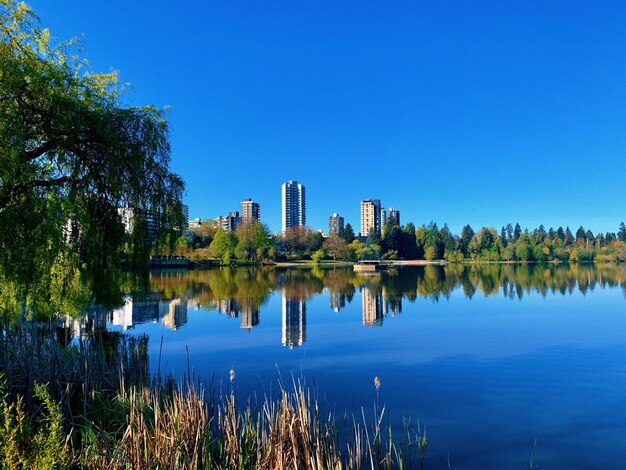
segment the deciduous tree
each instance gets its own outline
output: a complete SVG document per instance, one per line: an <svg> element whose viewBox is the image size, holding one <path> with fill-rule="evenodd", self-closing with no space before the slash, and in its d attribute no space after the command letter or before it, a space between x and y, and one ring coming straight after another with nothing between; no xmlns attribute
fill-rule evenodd
<svg viewBox="0 0 626 470"><path fill-rule="evenodd" d="M0 5L0 185L0 306L22 305L39 314L52 314L60 309L50 301L52 289L81 291L82 303L90 302L92 293L97 302L112 303L119 299L120 266L125 256L124 247L135 265L146 265L149 248L145 243L147 224L140 220L140 214L149 214L162 228L181 224L180 200L184 186L182 180L169 170L170 150L165 111L152 107L128 107L123 104L117 85L117 74L97 74L87 69L71 44L53 43L48 30L41 28L38 19L28 7L14 0L1 0ZM132 237L126 238L119 211L119 207L132 208L137 219Z"/></svg>

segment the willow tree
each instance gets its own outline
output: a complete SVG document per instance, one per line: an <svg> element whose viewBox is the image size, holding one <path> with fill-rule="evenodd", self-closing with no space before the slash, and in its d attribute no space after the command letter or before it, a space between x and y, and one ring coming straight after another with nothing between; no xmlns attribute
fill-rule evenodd
<svg viewBox="0 0 626 470"><path fill-rule="evenodd" d="M88 302L113 303L119 293L120 267L125 258L129 264L147 260L145 225L137 218L131 237L125 233L119 208L132 208L135 214L151 213L160 219L160 227L168 227L180 212L180 200L184 186L181 178L171 172L167 122L163 110L152 107L128 107L123 104L115 73L95 75L78 54L73 43L59 43L51 40L49 31L41 27L38 19L27 5L12 0L0 0L0 307L6 311L27 311L46 315L73 311Z"/></svg>

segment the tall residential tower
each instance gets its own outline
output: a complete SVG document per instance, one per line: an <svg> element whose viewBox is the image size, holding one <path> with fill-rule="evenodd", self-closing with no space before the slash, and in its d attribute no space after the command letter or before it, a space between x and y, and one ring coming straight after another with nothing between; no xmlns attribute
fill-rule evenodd
<svg viewBox="0 0 626 470"><path fill-rule="evenodd" d="M330 218L329 216L329 235L334 233L335 234L339 234L344 228L344 218L339 215L338 213L334 213Z"/></svg>
<svg viewBox="0 0 626 470"><path fill-rule="evenodd" d="M361 236L366 237L370 235L381 233L382 226L381 201L377 199L370 199L361 201Z"/></svg>
<svg viewBox="0 0 626 470"><path fill-rule="evenodd" d="M246 223L258 222L260 219L260 204L251 200L251 198L246 198L241 203L241 222Z"/></svg>
<svg viewBox="0 0 626 470"><path fill-rule="evenodd" d="M285 232L292 227L305 226L306 224L306 206L305 187L296 181L291 181L282 184L282 231Z"/></svg>

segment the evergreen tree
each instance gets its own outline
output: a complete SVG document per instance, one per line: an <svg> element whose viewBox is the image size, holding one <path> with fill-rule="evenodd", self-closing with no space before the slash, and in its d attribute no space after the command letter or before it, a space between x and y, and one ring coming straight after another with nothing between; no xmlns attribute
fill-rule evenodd
<svg viewBox="0 0 626 470"><path fill-rule="evenodd" d="M622 222L619 227L618 234L617 232L617 237L620 241L625 242L626 242L626 225Z"/></svg>
<svg viewBox="0 0 626 470"><path fill-rule="evenodd" d="M383 236L380 244L382 253L386 253L390 251L394 251L399 252L402 244L402 231L392 218L390 219L385 226L383 232Z"/></svg>
<svg viewBox="0 0 626 470"><path fill-rule="evenodd" d="M474 232L470 225L467 225L463 227L461 234L460 244L459 248L464 256L467 257L469 244L474 236Z"/></svg>
<svg viewBox="0 0 626 470"><path fill-rule="evenodd" d="M513 239L513 228L512 224L508 223L506 227L507 241L508 242L512 241Z"/></svg>
<svg viewBox="0 0 626 470"><path fill-rule="evenodd" d="M565 246L572 246L574 242L574 237L569 227L570 226L567 226L565 232L564 238L564 242Z"/></svg>
<svg viewBox="0 0 626 470"><path fill-rule="evenodd" d="M338 235L345 240L348 244L350 243L356 238L355 235L353 228L349 222L348 224L346 224L344 228L340 229Z"/></svg>
<svg viewBox="0 0 626 470"><path fill-rule="evenodd" d="M547 234L545 230L545 228L543 224L542 224L537 228L536 233L536 238L537 242L541 242L546 239Z"/></svg>
<svg viewBox="0 0 626 470"><path fill-rule="evenodd" d="M443 244L444 249L444 253L447 251L451 253L456 249L456 242L450 230L445 222L444 225L439 232L441 241Z"/></svg>
<svg viewBox="0 0 626 470"><path fill-rule="evenodd" d="M418 257L416 239L416 232L413 223L408 223L402 230L401 244L399 252L399 257L405 259L415 259Z"/></svg>
<svg viewBox="0 0 626 470"><path fill-rule="evenodd" d="M516 223L513 233L513 239L516 243L518 241L522 233L521 227L520 227L519 223Z"/></svg>
<svg viewBox="0 0 626 470"><path fill-rule="evenodd" d="M507 236L506 229L503 225L500 235L502 246L505 247L507 246Z"/></svg>
<svg viewBox="0 0 626 470"><path fill-rule="evenodd" d="M565 238L565 232L561 226L560 225L556 232L556 234L557 238L564 242Z"/></svg>
<svg viewBox="0 0 626 470"><path fill-rule="evenodd" d="M586 241L587 237L586 236L586 232L582 225L581 225L577 231L576 232L576 241L578 242L582 242Z"/></svg>

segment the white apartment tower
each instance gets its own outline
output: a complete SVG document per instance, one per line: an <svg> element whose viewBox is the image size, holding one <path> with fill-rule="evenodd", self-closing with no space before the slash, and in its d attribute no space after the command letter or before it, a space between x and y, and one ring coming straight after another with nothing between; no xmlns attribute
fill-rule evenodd
<svg viewBox="0 0 626 470"><path fill-rule="evenodd" d="M296 181L290 181L282 184L282 231L285 232L292 227L305 226L306 224L306 206L305 187Z"/></svg>
<svg viewBox="0 0 626 470"><path fill-rule="evenodd" d="M372 234L380 234L382 227L381 201L376 199L361 200L361 236L366 237Z"/></svg>

